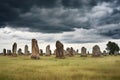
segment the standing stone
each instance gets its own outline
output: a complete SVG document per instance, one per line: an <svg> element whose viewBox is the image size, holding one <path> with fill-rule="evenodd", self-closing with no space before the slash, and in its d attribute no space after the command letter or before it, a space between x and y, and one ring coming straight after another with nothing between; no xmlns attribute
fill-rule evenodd
<svg viewBox="0 0 120 80"><path fill-rule="evenodd" d="M70 49L70 55L68 56L74 56L74 51L72 47Z"/></svg>
<svg viewBox="0 0 120 80"><path fill-rule="evenodd" d="M106 51L105 49L102 54L104 56L108 56L110 54L106 52Z"/></svg>
<svg viewBox="0 0 120 80"><path fill-rule="evenodd" d="M12 54L11 50L7 50L7 55L12 55Z"/></svg>
<svg viewBox="0 0 120 80"><path fill-rule="evenodd" d="M46 48L46 54L44 55L49 56L51 55L50 45L49 44Z"/></svg>
<svg viewBox="0 0 120 80"><path fill-rule="evenodd" d="M6 49L4 47L3 51L3 55L6 56Z"/></svg>
<svg viewBox="0 0 120 80"><path fill-rule="evenodd" d="M117 51L116 51L114 52L114 56L116 56L120 53Z"/></svg>
<svg viewBox="0 0 120 80"><path fill-rule="evenodd" d="M66 49L65 55L69 55L71 50L69 47Z"/></svg>
<svg viewBox="0 0 120 80"><path fill-rule="evenodd" d="M40 49L40 54L39 52L40 56L43 56L43 51L44 50Z"/></svg>
<svg viewBox="0 0 120 80"><path fill-rule="evenodd" d="M87 52L86 54L87 49L84 47L82 47L81 50L81 57L87 57Z"/></svg>
<svg viewBox="0 0 120 80"><path fill-rule="evenodd" d="M74 49L73 52L73 56L77 54L77 53Z"/></svg>
<svg viewBox="0 0 120 80"><path fill-rule="evenodd" d="M76 52L79 53L79 50L77 48Z"/></svg>
<svg viewBox="0 0 120 80"><path fill-rule="evenodd" d="M77 56L79 54L79 50L77 48L76 52Z"/></svg>
<svg viewBox="0 0 120 80"><path fill-rule="evenodd" d="M39 55L39 48L37 42L37 40L36 39L32 39L32 51L31 58L34 59L39 59L40 58Z"/></svg>
<svg viewBox="0 0 120 80"><path fill-rule="evenodd" d="M92 53L93 58L94 57L98 57L102 55L101 54L100 47L97 45L96 44L93 48Z"/></svg>
<svg viewBox="0 0 120 80"><path fill-rule="evenodd" d="M52 51L50 49L50 55L52 55Z"/></svg>
<svg viewBox="0 0 120 80"><path fill-rule="evenodd" d="M17 56L17 43L14 43L12 49L13 56Z"/></svg>
<svg viewBox="0 0 120 80"><path fill-rule="evenodd" d="M30 53L28 49L28 45L25 45L24 52L25 55L29 55Z"/></svg>
<svg viewBox="0 0 120 80"><path fill-rule="evenodd" d="M66 51L66 55L70 56L71 57L75 55L76 53L72 47L71 48L67 48Z"/></svg>
<svg viewBox="0 0 120 80"><path fill-rule="evenodd" d="M64 55L64 46L63 45L60 41L56 41L56 58L65 58Z"/></svg>
<svg viewBox="0 0 120 80"><path fill-rule="evenodd" d="M20 47L18 50L18 54L21 55L23 55L22 49Z"/></svg>

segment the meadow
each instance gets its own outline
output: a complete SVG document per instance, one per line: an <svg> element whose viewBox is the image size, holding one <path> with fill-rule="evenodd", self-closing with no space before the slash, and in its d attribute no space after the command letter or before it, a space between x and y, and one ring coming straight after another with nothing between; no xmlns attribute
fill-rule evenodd
<svg viewBox="0 0 120 80"><path fill-rule="evenodd" d="M31 60L30 57L26 56L10 57L12 56L0 56L0 80L120 80L120 56L110 56L95 58L89 56L87 57L81 57L78 55L77 55L73 57L67 57L64 59L56 59L54 55L49 57L47 56L42 56L41 55L40 60Z"/></svg>

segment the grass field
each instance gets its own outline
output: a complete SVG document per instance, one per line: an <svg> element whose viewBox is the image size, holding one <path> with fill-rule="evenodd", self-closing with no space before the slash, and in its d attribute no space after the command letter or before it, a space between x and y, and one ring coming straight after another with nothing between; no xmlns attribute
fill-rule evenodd
<svg viewBox="0 0 120 80"><path fill-rule="evenodd" d="M49 56L51 57L44 56L39 60L31 60L30 57L26 56L13 57L7 56L0 56L0 80L120 80L120 56L109 56L97 58L87 57L81 57L78 55L77 55L73 57L67 57L64 59L56 59L55 56Z"/></svg>

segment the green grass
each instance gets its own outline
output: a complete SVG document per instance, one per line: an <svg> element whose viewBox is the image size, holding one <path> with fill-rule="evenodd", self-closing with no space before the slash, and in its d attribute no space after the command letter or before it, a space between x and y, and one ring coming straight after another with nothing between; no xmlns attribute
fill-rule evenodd
<svg viewBox="0 0 120 80"><path fill-rule="evenodd" d="M97 58L93 58L89 56L90 57L81 57L78 55L77 55L73 57L67 57L64 59L56 59L55 56L49 56L51 57L46 56L42 56L40 60L31 60L30 57L26 56L13 57L7 56L0 56L0 80L120 80L120 56L109 56Z"/></svg>

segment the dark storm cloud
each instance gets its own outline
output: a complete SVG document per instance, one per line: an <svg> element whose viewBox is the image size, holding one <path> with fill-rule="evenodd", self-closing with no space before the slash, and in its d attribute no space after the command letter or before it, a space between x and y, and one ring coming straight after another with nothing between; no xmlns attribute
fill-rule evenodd
<svg viewBox="0 0 120 80"><path fill-rule="evenodd" d="M120 22L120 0L0 0L0 26L3 27L7 25L8 25L15 28L21 27L19 28L30 28L30 31L34 31L46 33L57 33L69 31L74 31L74 28L80 28L89 29L87 30L94 28L97 30L98 29L94 27L96 27L113 24L118 25ZM105 31L99 33L100 35L107 36L114 38L120 38L120 34L118 30L120 30L120 29L118 26L117 29L109 30L109 29Z"/></svg>
<svg viewBox="0 0 120 80"><path fill-rule="evenodd" d="M101 33L105 35L110 36L114 39L119 39L120 37L120 29L114 29L116 30L111 30L105 33Z"/></svg>
<svg viewBox="0 0 120 80"><path fill-rule="evenodd" d="M2 21L4 23L12 21L16 21L14 20L19 19L19 15L22 13L28 12L34 4L35 5L36 5L40 7L53 7L54 5L55 0L50 0L52 1L48 0L19 0L21 1L17 0L0 0L0 20L2 25Z"/></svg>
<svg viewBox="0 0 120 80"><path fill-rule="evenodd" d="M113 23L115 24L120 23L120 10L114 9L112 14L109 16L102 19L101 19L100 23L101 25L108 24L112 24L110 23L114 24Z"/></svg>

